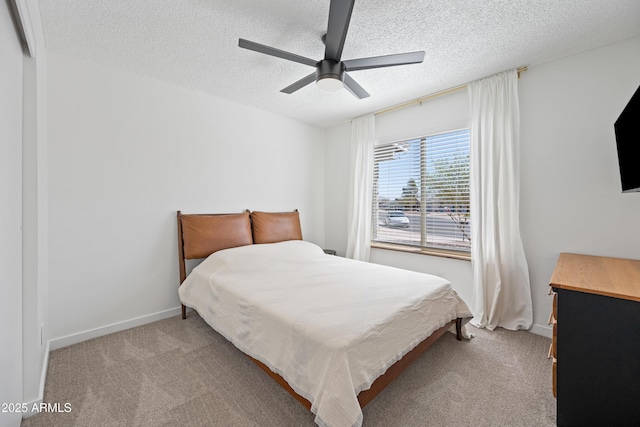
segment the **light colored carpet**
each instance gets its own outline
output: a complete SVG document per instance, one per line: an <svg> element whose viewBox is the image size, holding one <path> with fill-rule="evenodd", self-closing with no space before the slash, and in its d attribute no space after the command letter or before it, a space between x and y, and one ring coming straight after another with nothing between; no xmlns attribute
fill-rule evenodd
<svg viewBox="0 0 640 427"><path fill-rule="evenodd" d="M268 426L314 426L314 416L295 400L231 344L213 330L192 311L186 320L175 317L95 339L51 352L43 401L49 403L72 404L70 413L40 413L23 421L22 426ZM492 332L466 327L477 336L469 341L458 342L453 334L447 333L364 409L364 427L413 426L555 426L555 400L551 393L551 363L546 357L551 340L530 333L499 330Z"/></svg>

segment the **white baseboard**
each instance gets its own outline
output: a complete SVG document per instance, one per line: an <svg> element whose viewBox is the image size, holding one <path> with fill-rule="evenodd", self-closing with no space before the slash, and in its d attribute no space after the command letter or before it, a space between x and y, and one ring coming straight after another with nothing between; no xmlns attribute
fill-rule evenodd
<svg viewBox="0 0 640 427"><path fill-rule="evenodd" d="M529 331L529 332L549 338L552 338L552 329L550 326L546 325L542 325L534 324L530 330Z"/></svg>
<svg viewBox="0 0 640 427"><path fill-rule="evenodd" d="M135 327L181 314L181 308L179 307L159 312L142 316L128 320L111 324L85 331L50 340L49 342L51 351L95 338Z"/></svg>
<svg viewBox="0 0 640 427"><path fill-rule="evenodd" d="M47 341L45 346L44 355L41 371L39 390L37 399L32 401L26 402L28 410L21 415L23 419L27 418L38 413L39 411L38 409L44 400L44 390L46 377L47 373L49 356L50 350L50 341Z"/></svg>

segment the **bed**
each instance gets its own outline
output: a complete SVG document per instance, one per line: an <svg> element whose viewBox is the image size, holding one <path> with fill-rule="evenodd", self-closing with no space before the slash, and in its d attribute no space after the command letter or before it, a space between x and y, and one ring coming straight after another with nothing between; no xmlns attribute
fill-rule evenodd
<svg viewBox="0 0 640 427"><path fill-rule="evenodd" d="M463 323L472 315L446 280L439 277L328 255L319 247L302 239L298 212L271 213L246 211L239 214L197 214L185 215L177 211L182 317L186 316L185 306L193 308L211 327L230 341L315 415L317 425L332 427L361 425L363 407L441 336L452 328L461 340ZM205 258L187 277L185 259Z"/></svg>

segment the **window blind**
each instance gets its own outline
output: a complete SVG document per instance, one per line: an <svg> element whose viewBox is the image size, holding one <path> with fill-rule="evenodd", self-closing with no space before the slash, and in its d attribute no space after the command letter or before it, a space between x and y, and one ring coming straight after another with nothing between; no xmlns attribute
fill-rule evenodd
<svg viewBox="0 0 640 427"><path fill-rule="evenodd" d="M469 129L464 129L379 145L374 149L374 164L372 240L375 242L470 252L469 155Z"/></svg>

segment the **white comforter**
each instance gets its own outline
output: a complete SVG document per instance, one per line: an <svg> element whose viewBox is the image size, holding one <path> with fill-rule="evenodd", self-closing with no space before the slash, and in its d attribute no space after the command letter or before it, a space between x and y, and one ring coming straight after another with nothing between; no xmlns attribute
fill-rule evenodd
<svg viewBox="0 0 640 427"><path fill-rule="evenodd" d="M373 381L435 330L454 318L471 316L467 307L444 278L327 255L318 246L302 241L288 241L280 243L253 245L219 251L210 256L194 269L179 289L182 304L193 308L215 329L245 353L259 360L284 378L296 392L310 401L317 425L331 427L349 427L362 425L362 412L357 399L358 392L369 388Z"/></svg>

